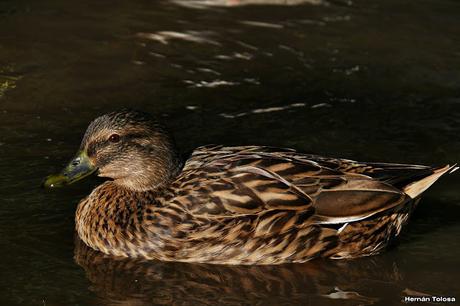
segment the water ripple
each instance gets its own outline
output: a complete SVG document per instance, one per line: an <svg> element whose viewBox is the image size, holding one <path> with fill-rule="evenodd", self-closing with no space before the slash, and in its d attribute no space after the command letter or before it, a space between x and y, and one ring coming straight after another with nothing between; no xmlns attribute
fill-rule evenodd
<svg viewBox="0 0 460 306"><path fill-rule="evenodd" d="M151 33L142 32L136 33L136 36L140 38L159 42L166 45L172 40L179 40L196 43L203 44L210 44L219 46L222 45L218 42L209 38L211 36L215 35L215 33L208 31L193 31L188 31L183 32L169 31L162 31Z"/></svg>

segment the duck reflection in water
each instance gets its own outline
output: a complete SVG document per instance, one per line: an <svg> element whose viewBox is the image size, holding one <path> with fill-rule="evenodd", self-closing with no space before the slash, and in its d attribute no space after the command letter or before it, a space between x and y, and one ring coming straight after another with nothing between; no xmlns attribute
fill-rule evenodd
<svg viewBox="0 0 460 306"><path fill-rule="evenodd" d="M399 302L404 287L401 283L403 276L394 260L386 256L343 261L316 260L302 264L293 264L269 266L233 266L166 262L124 258L115 258L89 248L76 237L75 260L85 271L87 277L91 283L91 288L100 300L97 304L108 305L316 305L354 305L371 305L382 301L382 292L388 292L386 296ZM379 297L375 297L375 292L380 292Z"/></svg>

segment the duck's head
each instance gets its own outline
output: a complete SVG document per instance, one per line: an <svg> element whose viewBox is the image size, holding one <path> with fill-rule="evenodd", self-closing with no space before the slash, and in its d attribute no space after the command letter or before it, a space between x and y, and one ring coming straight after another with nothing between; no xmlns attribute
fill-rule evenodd
<svg viewBox="0 0 460 306"><path fill-rule="evenodd" d="M132 110L124 110L103 115L91 122L84 136L77 154L60 174L49 176L44 183L44 187L56 187L73 183L95 172L100 176L110 178L117 184L132 190L141 191L156 189L166 184L179 172L180 162L173 140L166 131L153 117L146 113Z"/></svg>

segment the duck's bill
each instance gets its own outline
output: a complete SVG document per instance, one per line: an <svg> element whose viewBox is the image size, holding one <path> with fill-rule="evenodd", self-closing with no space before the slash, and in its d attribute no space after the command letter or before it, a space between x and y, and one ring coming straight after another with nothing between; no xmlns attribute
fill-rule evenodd
<svg viewBox="0 0 460 306"><path fill-rule="evenodd" d="M77 155L66 167L61 173L48 176L45 180L43 184L44 188L53 188L60 187L71 184L75 182L79 181L95 172L98 169L93 165L84 151L80 151Z"/></svg>

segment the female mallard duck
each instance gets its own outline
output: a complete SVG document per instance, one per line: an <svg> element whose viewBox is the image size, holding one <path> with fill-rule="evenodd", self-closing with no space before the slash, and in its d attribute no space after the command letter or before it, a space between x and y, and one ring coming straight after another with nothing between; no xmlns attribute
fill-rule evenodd
<svg viewBox="0 0 460 306"><path fill-rule="evenodd" d="M419 196L441 176L456 169L454 166L436 167L381 163L365 163L298 153L294 150L255 146L234 147L206 146L196 149L185 163L181 162L171 137L152 117L145 113L136 111L123 111L106 114L96 119L89 125L82 141L79 152L61 174L49 177L44 184L49 187L72 183L96 171L102 176L112 179L95 188L90 195L79 203L76 214L76 229L80 238L90 247L110 255L187 262L202 262L220 264L274 264L304 262L316 257L349 258L377 254L398 234L414 209Z"/></svg>

